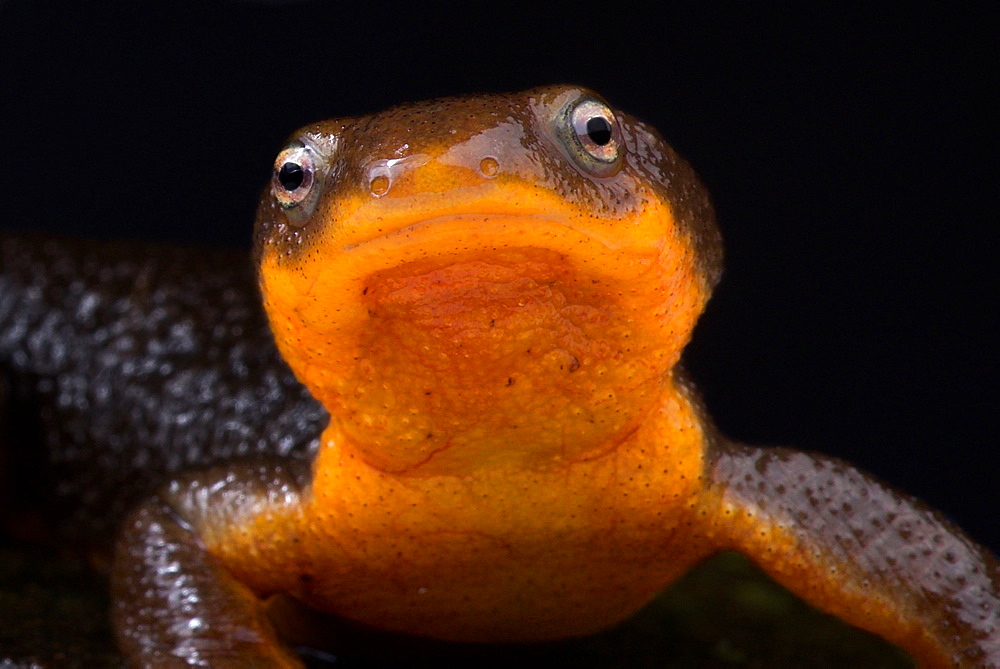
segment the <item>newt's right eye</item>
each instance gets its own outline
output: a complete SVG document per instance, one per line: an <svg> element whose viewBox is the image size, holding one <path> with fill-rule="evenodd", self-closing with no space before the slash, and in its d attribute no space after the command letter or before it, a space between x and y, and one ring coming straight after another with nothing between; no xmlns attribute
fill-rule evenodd
<svg viewBox="0 0 1000 669"><path fill-rule="evenodd" d="M297 143L283 150L278 156L275 162L272 177L272 192L279 203L286 210L297 207L307 200L314 189L316 178L316 157L312 148L304 144Z"/></svg>
<svg viewBox="0 0 1000 669"><path fill-rule="evenodd" d="M316 133L307 133L290 143L278 155L273 166L270 190L273 197L284 212L287 222L294 227L303 227L308 223L318 204L324 191L324 186L337 146L338 141L335 135Z"/></svg>

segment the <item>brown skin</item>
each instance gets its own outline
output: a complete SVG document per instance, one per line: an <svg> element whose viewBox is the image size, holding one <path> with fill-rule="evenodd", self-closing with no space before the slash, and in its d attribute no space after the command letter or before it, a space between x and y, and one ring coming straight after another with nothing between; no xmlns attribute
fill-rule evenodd
<svg viewBox="0 0 1000 669"><path fill-rule="evenodd" d="M1000 665L1000 573L995 558L934 512L847 465L824 457L731 444L717 434L678 367L679 357L721 271L721 242L706 194L692 171L651 129L580 88L552 87L511 95L449 99L404 106L367 117L315 123L296 134L280 157L258 213L257 256L262 293L278 348L301 380L332 416L309 476L275 464L226 467L176 480L132 514L118 543L115 572L116 626L122 650L138 661L177 659L295 664L262 613L261 598L280 592L326 612L384 629L456 641L532 641L588 634L625 619L688 569L721 550L737 549L806 601L902 646L924 666Z"/></svg>

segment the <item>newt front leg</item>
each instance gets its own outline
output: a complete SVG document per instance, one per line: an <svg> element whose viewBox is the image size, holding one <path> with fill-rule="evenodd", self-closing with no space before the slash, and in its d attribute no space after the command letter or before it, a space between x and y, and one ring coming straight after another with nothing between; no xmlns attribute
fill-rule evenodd
<svg viewBox="0 0 1000 669"><path fill-rule="evenodd" d="M280 642L262 604L266 586L237 579L231 565L226 565L209 549L214 531L253 518L283 516L298 503L303 478L281 465L245 465L223 470L215 470L173 481L129 516L117 543L112 576L113 621L119 648L126 657L142 665L253 666L293 667L302 666L296 655ZM260 555L247 554L242 566L265 575L269 565L258 564Z"/></svg>
<svg viewBox="0 0 1000 669"><path fill-rule="evenodd" d="M943 517L920 502L833 458L776 448L758 448L729 444L719 449L711 466L711 494L718 502L708 522L718 528L721 543L750 557L777 581L817 607L902 646L923 666L1000 666L1000 563Z"/></svg>

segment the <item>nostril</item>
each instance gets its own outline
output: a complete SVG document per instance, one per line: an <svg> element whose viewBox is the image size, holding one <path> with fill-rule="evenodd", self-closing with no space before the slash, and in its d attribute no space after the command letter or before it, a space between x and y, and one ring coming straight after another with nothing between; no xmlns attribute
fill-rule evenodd
<svg viewBox="0 0 1000 669"><path fill-rule="evenodd" d="M390 185L389 177L385 175L376 175L370 180L369 188L373 195L378 196L383 196L388 192Z"/></svg>
<svg viewBox="0 0 1000 669"><path fill-rule="evenodd" d="M499 171L499 163L494 157L486 157L481 160L479 165L480 173L487 178L491 178L497 175Z"/></svg>

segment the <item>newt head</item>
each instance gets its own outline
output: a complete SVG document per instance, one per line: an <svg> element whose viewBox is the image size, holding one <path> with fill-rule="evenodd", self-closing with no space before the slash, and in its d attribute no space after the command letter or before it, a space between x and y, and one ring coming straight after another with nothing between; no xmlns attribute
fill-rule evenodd
<svg viewBox="0 0 1000 669"><path fill-rule="evenodd" d="M583 89L558 85L517 94L450 98L397 107L371 116L318 122L295 133L279 156L258 210L256 245L261 289L279 348L298 377L329 410L346 443L377 469L415 474L464 473L486 466L541 467L600 456L630 437L672 384L671 373L721 270L721 242L706 193L687 164L652 129Z"/></svg>

